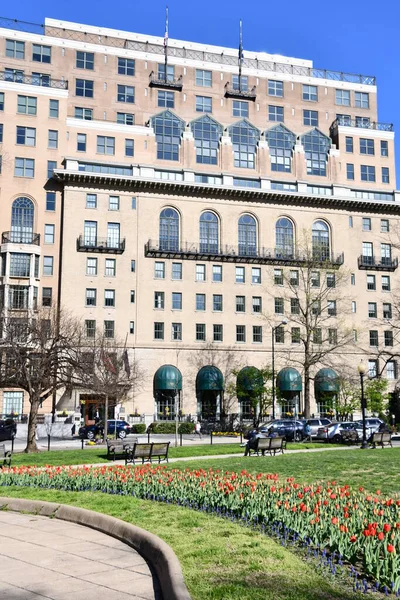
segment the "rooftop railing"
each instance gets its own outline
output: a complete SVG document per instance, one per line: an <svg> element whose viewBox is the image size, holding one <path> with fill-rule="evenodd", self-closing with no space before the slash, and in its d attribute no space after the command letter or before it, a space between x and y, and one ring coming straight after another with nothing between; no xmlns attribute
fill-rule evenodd
<svg viewBox="0 0 400 600"><path fill-rule="evenodd" d="M56 89L68 89L68 81L58 80L50 78L42 79L35 75L25 75L17 72L9 73L5 71L0 71L0 81L13 82L24 84L44 87L48 87Z"/></svg>
<svg viewBox="0 0 400 600"><path fill-rule="evenodd" d="M157 44L114 37L65 29L0 17L0 27L41 34L45 33L48 36L81 41L88 43L117 47L149 53L164 55L164 47L162 43ZM243 67L269 72L301 76L367 85L376 85L376 77L369 75L356 74L302 66L263 60L256 58L243 58ZM192 49L178 48L168 45L168 56L226 65L237 66L238 62L238 56Z"/></svg>
<svg viewBox="0 0 400 600"><path fill-rule="evenodd" d="M343 117L339 117L331 124L331 129L335 129L339 126L352 127L364 129L376 130L383 131L387 131L391 132L394 131L394 125L391 123L382 123L374 121L370 121L370 119L366 117L353 118Z"/></svg>

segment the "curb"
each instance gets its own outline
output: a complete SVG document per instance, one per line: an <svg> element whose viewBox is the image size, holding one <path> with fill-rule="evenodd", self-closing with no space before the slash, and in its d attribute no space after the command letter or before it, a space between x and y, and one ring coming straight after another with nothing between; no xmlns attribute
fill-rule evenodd
<svg viewBox="0 0 400 600"><path fill-rule="evenodd" d="M163 596L167 600L191 600L190 596L184 581L180 563L171 547L157 536L145 530L113 517L82 508L48 502L14 498L0 497L0 510L6 509L11 511L29 513L50 517L79 524L96 530L115 538L131 547L144 557L154 569L160 584Z"/></svg>

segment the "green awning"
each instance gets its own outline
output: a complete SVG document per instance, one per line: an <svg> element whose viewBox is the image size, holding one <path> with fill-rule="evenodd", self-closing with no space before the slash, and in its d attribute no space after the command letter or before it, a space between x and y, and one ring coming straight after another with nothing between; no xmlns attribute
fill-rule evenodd
<svg viewBox="0 0 400 600"><path fill-rule="evenodd" d="M218 368L214 366L209 365L201 368L197 375L196 382L196 391L207 391L211 390L218 391L224 390L224 383L223 376L221 372Z"/></svg>
<svg viewBox="0 0 400 600"><path fill-rule="evenodd" d="M332 369L328 368L322 368L316 375L314 379L314 390L316 396L326 393L338 393L340 389L340 385L339 378L338 374Z"/></svg>
<svg viewBox="0 0 400 600"><path fill-rule="evenodd" d="M180 371L175 366L171 365L162 365L156 372L154 376L154 390L182 390L182 376Z"/></svg>
<svg viewBox="0 0 400 600"><path fill-rule="evenodd" d="M297 370L293 368L283 368L278 374L276 380L276 385L280 392L302 392L302 380L301 376Z"/></svg>
<svg viewBox="0 0 400 600"><path fill-rule="evenodd" d="M257 368L250 366L242 368L237 377L237 387L243 392L248 392L250 395L260 389L263 385L263 378L261 372Z"/></svg>

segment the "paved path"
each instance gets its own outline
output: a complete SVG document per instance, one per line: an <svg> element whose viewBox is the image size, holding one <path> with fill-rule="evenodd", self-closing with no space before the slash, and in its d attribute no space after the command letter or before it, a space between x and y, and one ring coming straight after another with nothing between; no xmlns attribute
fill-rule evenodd
<svg viewBox="0 0 400 600"><path fill-rule="evenodd" d="M45 517L0 511L0 600L44 600L161 600L158 583L145 560L130 547L109 536L86 527Z"/></svg>

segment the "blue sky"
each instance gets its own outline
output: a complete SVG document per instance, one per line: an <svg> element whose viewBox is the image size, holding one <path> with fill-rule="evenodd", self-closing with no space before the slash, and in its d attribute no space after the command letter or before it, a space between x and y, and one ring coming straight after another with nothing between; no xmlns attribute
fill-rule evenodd
<svg viewBox="0 0 400 600"><path fill-rule="evenodd" d="M377 9L377 0L338 0L332 2L288 0L271 2L264 0L254 0L247 2L236 0L203 0L198 3L191 0L169 0L170 37L226 46L236 47L238 43L238 22L242 17L244 30L244 49L268 52L311 59L316 67L377 76L379 121L394 123L396 133L400 128L400 112L398 99L400 95L400 47L399 42L400 2L396 0L381 0L381 9ZM79 0L40 0L36 2L21 0L13 7L4 5L1 11L2 16L42 23L45 17L49 17L163 36L166 1L162 0L133 1L121 0L100 0L83 2ZM400 149L397 144L397 164L400 165Z"/></svg>

